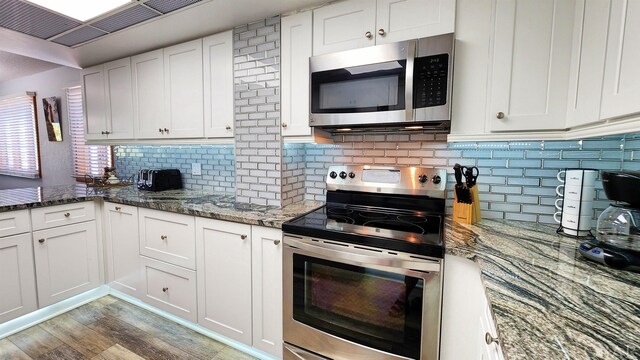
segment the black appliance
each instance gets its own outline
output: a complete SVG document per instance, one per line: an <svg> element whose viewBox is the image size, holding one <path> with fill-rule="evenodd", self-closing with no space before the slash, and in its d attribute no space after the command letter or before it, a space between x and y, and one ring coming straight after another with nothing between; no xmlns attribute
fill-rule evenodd
<svg viewBox="0 0 640 360"><path fill-rule="evenodd" d="M614 268L640 272L640 172L602 172L603 187L608 199L618 202L609 206L598 218L596 239L581 243L578 250L583 256L589 259Z"/></svg>
<svg viewBox="0 0 640 360"><path fill-rule="evenodd" d="M141 169L138 174L138 178L137 185L139 190L157 191L161 191L173 189L179 189L183 188L180 170L176 169Z"/></svg>
<svg viewBox="0 0 640 360"><path fill-rule="evenodd" d="M283 275L284 359L360 359L371 358L436 360L439 354L443 259L444 255L443 229L446 189L446 169L408 167L332 166L327 172L327 202L325 206L284 223Z"/></svg>

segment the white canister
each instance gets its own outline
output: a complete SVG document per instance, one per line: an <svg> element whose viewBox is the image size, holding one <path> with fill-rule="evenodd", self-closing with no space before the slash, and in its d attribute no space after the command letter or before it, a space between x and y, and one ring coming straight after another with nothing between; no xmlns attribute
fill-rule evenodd
<svg viewBox="0 0 640 360"><path fill-rule="evenodd" d="M598 170L592 169L567 169L558 172L557 179L562 183L569 186L595 186L595 181L598 175ZM562 176L564 173L564 177Z"/></svg>

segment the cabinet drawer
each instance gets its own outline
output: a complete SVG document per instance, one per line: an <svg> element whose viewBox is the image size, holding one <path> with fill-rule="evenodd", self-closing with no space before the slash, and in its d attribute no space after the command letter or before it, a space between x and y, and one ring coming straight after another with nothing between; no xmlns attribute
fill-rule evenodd
<svg viewBox="0 0 640 360"><path fill-rule="evenodd" d="M161 211L145 209L141 208L139 212L140 238L140 254L155 259L163 261L190 269L195 271L195 222L194 217Z"/></svg>
<svg viewBox="0 0 640 360"><path fill-rule="evenodd" d="M93 201L87 201L89 202L73 203L62 205L38 208L31 210L33 231L65 225L74 224L95 219L95 205Z"/></svg>
<svg viewBox="0 0 640 360"><path fill-rule="evenodd" d="M197 322L196 281L196 272L142 256L141 261L143 269L144 287L144 296L143 301L149 304L192 322Z"/></svg>
<svg viewBox="0 0 640 360"><path fill-rule="evenodd" d="M28 210L18 210L20 211L15 211L0 213L0 237L8 236L23 233L30 231L29 215Z"/></svg>

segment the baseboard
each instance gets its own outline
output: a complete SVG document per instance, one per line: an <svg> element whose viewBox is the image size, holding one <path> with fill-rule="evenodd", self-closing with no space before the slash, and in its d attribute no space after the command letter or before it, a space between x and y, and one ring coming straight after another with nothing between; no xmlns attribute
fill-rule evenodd
<svg viewBox="0 0 640 360"><path fill-rule="evenodd" d="M108 295L110 288L106 285L102 285L94 289L64 300L15 319L11 320L0 325L0 339L4 338L33 326L57 316L104 296Z"/></svg>

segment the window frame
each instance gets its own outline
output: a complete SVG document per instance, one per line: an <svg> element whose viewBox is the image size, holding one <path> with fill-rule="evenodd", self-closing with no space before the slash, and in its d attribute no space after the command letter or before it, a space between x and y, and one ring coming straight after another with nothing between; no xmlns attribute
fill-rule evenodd
<svg viewBox="0 0 640 360"><path fill-rule="evenodd" d="M26 91L27 92L7 95L0 97L0 102L9 99L27 96L31 97L33 109L34 138L35 144L34 151L36 152L34 165L36 166L37 174L32 176L4 171L0 168L0 176L7 176L26 179L42 179L42 172L41 153L38 118L37 97L36 92Z"/></svg>

